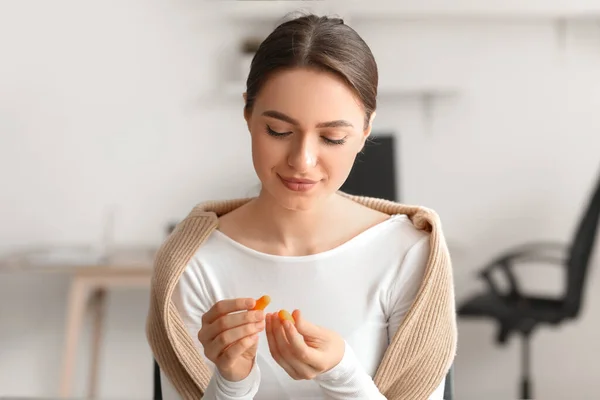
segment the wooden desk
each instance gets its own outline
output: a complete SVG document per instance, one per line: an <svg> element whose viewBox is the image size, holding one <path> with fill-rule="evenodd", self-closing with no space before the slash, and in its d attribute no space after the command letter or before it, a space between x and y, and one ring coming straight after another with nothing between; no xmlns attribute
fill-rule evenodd
<svg viewBox="0 0 600 400"><path fill-rule="evenodd" d="M80 338L86 313L91 311L92 331L90 351L90 378L86 398L96 398L98 393L98 376L104 317L106 305L106 295L109 290L117 288L129 288L150 287L154 251L147 249L139 252L137 259L131 257L131 251L125 261L117 256L108 257L101 263L96 263L64 266L56 265L33 265L27 261L27 252L5 258L0 261L0 272L15 272L64 274L70 277L70 288L68 294L61 378L59 392L60 397L65 398L72 397L75 367Z"/></svg>
<svg viewBox="0 0 600 400"><path fill-rule="evenodd" d="M88 388L88 398L96 398L98 391L98 375L104 318L106 303L106 292L114 288L121 287L131 288L136 287L150 287L152 268L113 267L109 266L103 267L99 266L79 269L72 274L67 306L67 317L66 321L62 371L59 395L64 398L71 397L74 378L75 363L81 333L83 329L83 323L85 315L88 310L92 313L92 327L90 365L90 380Z"/></svg>

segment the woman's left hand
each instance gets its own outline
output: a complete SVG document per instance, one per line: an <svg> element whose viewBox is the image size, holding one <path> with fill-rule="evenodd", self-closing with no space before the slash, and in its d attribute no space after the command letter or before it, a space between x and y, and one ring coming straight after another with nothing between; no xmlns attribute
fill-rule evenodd
<svg viewBox="0 0 600 400"><path fill-rule="evenodd" d="M345 349L345 341L339 334L313 324L303 318L299 310L295 310L292 315L296 324L286 320L282 323L277 314L266 314L266 334L271 355L280 366L295 380L311 380L320 374L328 371L340 363L344 355Z"/></svg>

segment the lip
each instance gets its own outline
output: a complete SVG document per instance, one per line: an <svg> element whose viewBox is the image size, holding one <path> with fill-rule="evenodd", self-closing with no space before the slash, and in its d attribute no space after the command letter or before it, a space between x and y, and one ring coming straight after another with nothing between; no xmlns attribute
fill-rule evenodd
<svg viewBox="0 0 600 400"><path fill-rule="evenodd" d="M305 192L309 191L316 186L319 181L316 181L307 179L288 177L283 177L278 175L283 184L290 190L297 192Z"/></svg>
<svg viewBox="0 0 600 400"><path fill-rule="evenodd" d="M306 179L295 178L291 178L280 176L281 179L288 182L292 183L301 184L315 184L319 181L310 180Z"/></svg>

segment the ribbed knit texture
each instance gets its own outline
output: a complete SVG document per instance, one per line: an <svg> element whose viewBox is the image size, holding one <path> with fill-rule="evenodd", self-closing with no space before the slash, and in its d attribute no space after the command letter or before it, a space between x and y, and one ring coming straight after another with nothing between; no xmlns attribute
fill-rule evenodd
<svg viewBox="0 0 600 400"><path fill-rule="evenodd" d="M408 216L416 228L430 232L431 250L423 281L414 301L403 322L394 336L378 368L374 381L381 393L391 400L427 400L444 378L454 359L457 343L456 318L453 277L450 257L437 214L427 208L400 204L386 200L348 195L340 192L340 194L368 207L389 214L404 214ZM156 257L151 287L149 311L146 328L148 341L158 363L184 400L200 399L211 378L211 373L194 344L197 339L189 336L171 298L179 278L198 249L218 224L218 217L241 206L251 198L212 202L207 202L196 206L176 228L159 250Z"/></svg>

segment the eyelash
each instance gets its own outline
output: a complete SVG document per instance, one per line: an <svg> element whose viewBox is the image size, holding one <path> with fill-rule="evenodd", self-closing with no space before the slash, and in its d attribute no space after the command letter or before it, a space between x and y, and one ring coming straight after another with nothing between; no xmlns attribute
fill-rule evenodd
<svg viewBox="0 0 600 400"><path fill-rule="evenodd" d="M283 138L287 136L293 132L278 132L273 130L267 125L266 127L267 133L271 136L278 138ZM331 139L325 137L321 137L326 145L342 145L346 143L346 138L338 139L337 140Z"/></svg>

